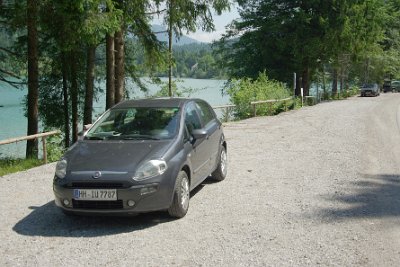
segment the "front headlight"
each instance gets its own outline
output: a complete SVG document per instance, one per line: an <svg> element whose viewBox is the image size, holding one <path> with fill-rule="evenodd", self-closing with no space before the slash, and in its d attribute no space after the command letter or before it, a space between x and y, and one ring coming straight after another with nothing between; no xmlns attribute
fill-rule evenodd
<svg viewBox="0 0 400 267"><path fill-rule="evenodd" d="M141 165L137 170L133 178L133 179L137 181L141 181L147 179L163 174L167 169L167 165L165 161L163 160L151 160Z"/></svg>
<svg viewBox="0 0 400 267"><path fill-rule="evenodd" d="M57 162L55 174L57 177L63 179L66 175L67 164L67 160L65 159L61 159L61 160Z"/></svg>

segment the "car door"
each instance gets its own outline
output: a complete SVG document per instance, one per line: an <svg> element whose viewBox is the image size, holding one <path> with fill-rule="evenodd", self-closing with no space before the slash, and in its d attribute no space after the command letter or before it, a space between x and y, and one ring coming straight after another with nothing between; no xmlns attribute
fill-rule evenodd
<svg viewBox="0 0 400 267"><path fill-rule="evenodd" d="M221 137L221 122L217 119L215 114L211 107L204 101L198 100L196 103L196 107L198 110L200 117L202 121L203 129L207 130L208 136L205 141L205 144L207 148L208 154L208 175L214 170L215 165L219 152L219 145Z"/></svg>
<svg viewBox="0 0 400 267"><path fill-rule="evenodd" d="M202 128L202 122L196 107L195 102L189 102L185 108L185 125L189 134L191 137L190 141L192 146L192 151L190 154L190 159L192 167L193 174L191 186L193 187L201 183L204 178L208 176L209 169L208 144L205 138L201 140L192 140L192 134L193 130L200 129Z"/></svg>

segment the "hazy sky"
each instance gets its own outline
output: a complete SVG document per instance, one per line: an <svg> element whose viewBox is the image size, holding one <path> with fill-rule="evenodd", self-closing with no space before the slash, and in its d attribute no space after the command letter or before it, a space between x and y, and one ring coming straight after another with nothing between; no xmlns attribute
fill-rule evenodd
<svg viewBox="0 0 400 267"><path fill-rule="evenodd" d="M212 32L209 33L198 30L197 32L188 34L184 33L186 35L199 41L206 42L212 42L212 41L220 38L223 33L225 33L225 26L229 24L233 19L239 18L239 15L237 11L237 7L236 6L232 6L230 12L225 12L221 15L219 16L215 14L213 16L216 31ZM154 19L152 24L157 24L162 25L162 19Z"/></svg>
<svg viewBox="0 0 400 267"><path fill-rule="evenodd" d="M221 15L222 16L215 15L213 16L215 25L216 31L208 33L207 32L199 31L195 32L197 33L192 33L188 34L188 36L197 40L204 42L211 42L216 39L219 39L224 32L225 34L225 26L229 24L233 19L239 18L239 15L236 7L232 7L230 12L226 12Z"/></svg>

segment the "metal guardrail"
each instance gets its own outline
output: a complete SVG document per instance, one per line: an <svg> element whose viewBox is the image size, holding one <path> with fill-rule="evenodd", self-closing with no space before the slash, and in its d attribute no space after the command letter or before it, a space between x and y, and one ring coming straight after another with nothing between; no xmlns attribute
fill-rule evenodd
<svg viewBox="0 0 400 267"><path fill-rule="evenodd" d="M46 137L58 134L62 133L61 132L57 130L55 131L54 131L32 135L20 137L3 140L0 141L0 145L4 145L18 142L22 141L35 139L40 138L42 138L43 158L45 165L47 162L47 152L46 141Z"/></svg>

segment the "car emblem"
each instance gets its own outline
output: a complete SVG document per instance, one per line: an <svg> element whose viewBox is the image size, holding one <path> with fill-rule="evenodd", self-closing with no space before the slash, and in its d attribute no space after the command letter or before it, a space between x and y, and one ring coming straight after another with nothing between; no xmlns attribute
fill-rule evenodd
<svg viewBox="0 0 400 267"><path fill-rule="evenodd" d="M102 174L101 173L100 171L96 171L92 177L95 179L96 179L100 178Z"/></svg>

